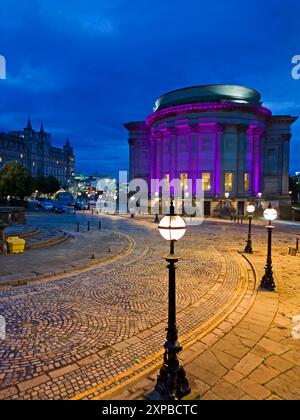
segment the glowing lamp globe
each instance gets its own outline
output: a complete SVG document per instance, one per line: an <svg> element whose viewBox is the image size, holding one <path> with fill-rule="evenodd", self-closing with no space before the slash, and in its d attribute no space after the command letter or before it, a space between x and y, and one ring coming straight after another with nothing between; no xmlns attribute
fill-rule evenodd
<svg viewBox="0 0 300 420"><path fill-rule="evenodd" d="M165 240L172 241L177 241L179 240L185 235L186 231L186 224L182 217L181 217L177 215L169 215L165 217L164 216L159 225L159 231L161 235Z"/></svg>
<svg viewBox="0 0 300 420"><path fill-rule="evenodd" d="M230 195L227 191L225 194L225 198L227 199L231 196Z"/></svg>
<svg viewBox="0 0 300 420"><path fill-rule="evenodd" d="M247 206L247 212L251 214L255 212L255 206L252 204L251 204Z"/></svg>
<svg viewBox="0 0 300 420"><path fill-rule="evenodd" d="M269 221L274 221L277 217L277 211L274 209L270 207L268 208L264 211L264 218Z"/></svg>

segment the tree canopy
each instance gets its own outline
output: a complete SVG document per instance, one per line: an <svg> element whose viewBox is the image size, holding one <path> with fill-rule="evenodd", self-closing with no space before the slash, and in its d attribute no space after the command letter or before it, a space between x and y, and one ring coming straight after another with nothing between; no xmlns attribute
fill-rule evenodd
<svg viewBox="0 0 300 420"><path fill-rule="evenodd" d="M53 194L57 192L60 188L60 184L58 180L53 176L46 176L48 177L43 176L39 176L34 179L35 188L39 193L46 194Z"/></svg>
<svg viewBox="0 0 300 420"><path fill-rule="evenodd" d="M11 196L12 197L18 197L22 200L27 196L31 195L34 189L34 183L33 178L31 174L27 168L17 162L13 161L6 164L0 171L0 196L3 197Z"/></svg>

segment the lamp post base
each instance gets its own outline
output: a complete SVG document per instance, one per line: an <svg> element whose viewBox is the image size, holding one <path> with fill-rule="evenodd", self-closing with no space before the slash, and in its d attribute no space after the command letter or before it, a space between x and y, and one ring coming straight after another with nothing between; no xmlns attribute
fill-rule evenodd
<svg viewBox="0 0 300 420"><path fill-rule="evenodd" d="M244 252L249 254L253 254L252 241L250 240L248 240Z"/></svg>
<svg viewBox="0 0 300 420"><path fill-rule="evenodd" d="M171 401L180 400L191 393L191 389L183 367L182 367L177 360L174 367L164 364L160 371L157 381L157 383L154 390L144 395L146 399L152 401Z"/></svg>
<svg viewBox="0 0 300 420"><path fill-rule="evenodd" d="M262 289L270 291L275 291L276 287L274 280L273 275L268 275L266 273L262 279L260 287Z"/></svg>

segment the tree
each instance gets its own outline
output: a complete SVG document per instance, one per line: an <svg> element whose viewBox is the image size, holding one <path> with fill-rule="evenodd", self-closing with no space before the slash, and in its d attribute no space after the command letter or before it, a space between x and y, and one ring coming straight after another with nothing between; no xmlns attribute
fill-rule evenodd
<svg viewBox="0 0 300 420"><path fill-rule="evenodd" d="M60 188L60 184L58 180L53 176L47 176L49 177L41 176L39 176L34 179L35 184L35 189L39 192L43 194L53 194L57 192Z"/></svg>
<svg viewBox="0 0 300 420"><path fill-rule="evenodd" d="M53 176L49 176L48 178L49 192L51 194L53 194L57 192L60 188L60 184L58 180Z"/></svg>
<svg viewBox="0 0 300 420"><path fill-rule="evenodd" d="M297 177L290 177L289 187L291 192L292 205L293 204L297 204L298 202L298 197L300 193L300 185Z"/></svg>
<svg viewBox="0 0 300 420"><path fill-rule="evenodd" d="M40 193L44 194L48 194L49 193L48 188L48 181L46 177L44 176L39 176L35 178L34 177L35 189L35 190L39 192Z"/></svg>
<svg viewBox="0 0 300 420"><path fill-rule="evenodd" d="M19 163L14 161L6 164L0 171L0 196L5 197L9 196L14 197L19 197L22 201L25 196L30 196L34 189L34 184L32 176L28 169Z"/></svg>

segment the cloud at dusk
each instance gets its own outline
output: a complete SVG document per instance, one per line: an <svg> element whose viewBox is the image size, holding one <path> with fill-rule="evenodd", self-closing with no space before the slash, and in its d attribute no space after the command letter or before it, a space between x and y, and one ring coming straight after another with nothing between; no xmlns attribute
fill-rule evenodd
<svg viewBox="0 0 300 420"><path fill-rule="evenodd" d="M300 53L299 13L300 5L298 1L286 0L283 7L281 1L264 2L238 1L216 2L148 0L109 0L69 1L27 0L23 2L16 0L0 0L0 52L7 60L7 79L0 82L0 132L24 128L29 112L35 129L44 121L45 129L52 133L54 145L60 145L69 137L75 149L78 172L112 172L128 168L128 154L127 133L123 126L123 122L145 119L152 111L156 98L165 92L187 86L211 83L227 83L240 84L260 91L264 103L276 114L300 115L300 81L291 78L292 57ZM291 170L300 169L300 121L293 125Z"/></svg>

